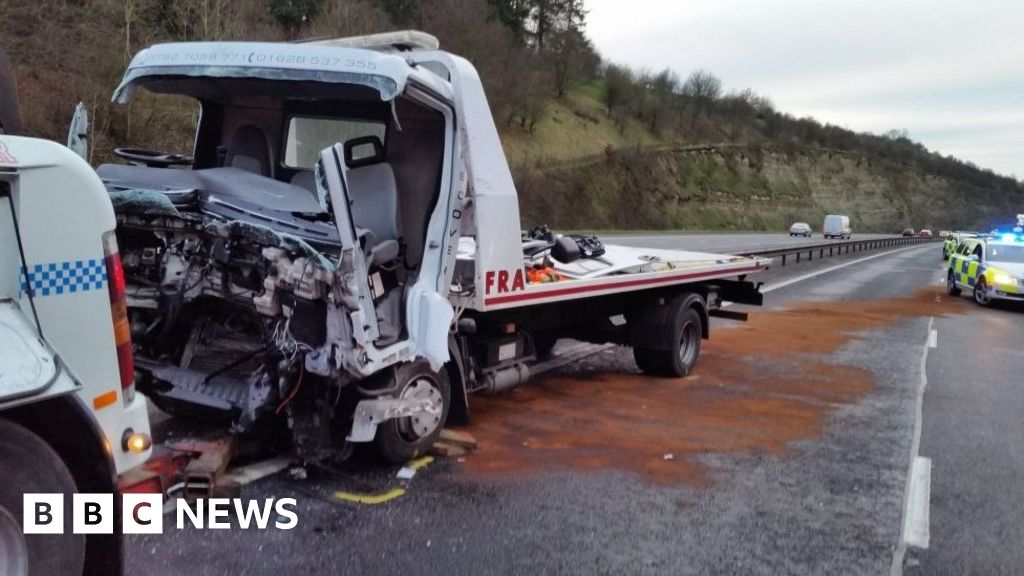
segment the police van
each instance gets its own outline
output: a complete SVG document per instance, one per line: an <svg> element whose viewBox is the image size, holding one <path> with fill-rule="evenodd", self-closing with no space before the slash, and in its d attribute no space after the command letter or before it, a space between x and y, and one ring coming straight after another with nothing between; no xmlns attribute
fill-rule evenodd
<svg viewBox="0 0 1024 576"><path fill-rule="evenodd" d="M0 265L0 576L115 576L124 572L121 534L74 533L71 506L74 494L111 494L117 491L118 476L145 462L152 451L146 399L136 394L123 269L116 240L114 208L100 179L81 155L55 142L11 135L19 125L11 73L0 51ZM45 508L35 525L53 524L45 530L30 530L25 497L32 494L58 496L64 508ZM69 145L76 144L87 133L84 113L74 120ZM115 505L114 524L121 508Z"/></svg>

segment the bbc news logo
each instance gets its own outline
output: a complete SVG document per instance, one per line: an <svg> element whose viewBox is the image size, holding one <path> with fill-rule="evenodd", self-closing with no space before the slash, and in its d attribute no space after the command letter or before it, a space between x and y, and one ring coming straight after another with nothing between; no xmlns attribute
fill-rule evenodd
<svg viewBox="0 0 1024 576"><path fill-rule="evenodd" d="M176 499L175 521L177 530L184 529L187 524L198 529L232 529L232 515L240 529L267 529L272 526L277 529L288 530L295 528L299 522L296 512L297 501L293 498L253 500L212 498L196 500L193 505L182 499ZM114 534L114 494L73 494L71 511L72 531L77 534ZM26 493L23 497L23 528L25 534L60 534L64 532L65 522L64 495L57 493ZM159 494L122 494L121 534L161 534L164 529L163 497Z"/></svg>

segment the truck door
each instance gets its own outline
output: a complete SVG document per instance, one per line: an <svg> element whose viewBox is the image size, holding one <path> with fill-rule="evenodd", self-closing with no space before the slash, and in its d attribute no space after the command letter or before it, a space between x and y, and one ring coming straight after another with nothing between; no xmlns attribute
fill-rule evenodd
<svg viewBox="0 0 1024 576"><path fill-rule="evenodd" d="M373 298L370 288L366 257L360 244L360 232L357 228L352 215L343 144L337 144L322 151L320 159L321 178L317 178L319 186L325 183L327 190L327 195L334 213L342 249L339 266L344 284L343 290L351 297L346 304L350 310L354 340L363 348L371 346L379 338L379 331L376 312L373 305Z"/></svg>
<svg viewBox="0 0 1024 576"><path fill-rule="evenodd" d="M442 222L432 217L427 233L428 253L417 270L404 269L400 242L391 236L388 219L397 217L396 199L391 197L394 181L386 162L374 160L372 156L380 151L358 149L368 143L372 149L378 145L365 138L357 138L324 150L321 154L322 183L326 186L342 245L339 273L344 280L343 291L351 296L345 303L349 310L355 343L367 352L368 360L360 369L370 371L377 362L376 369L415 357L424 357L436 371L448 360L448 330L455 313L446 296L439 291L437 283L450 283L450 261L440 257L447 252L443 239L452 238L457 229L457 220L448 218ZM449 196L442 194L435 212L447 215L449 211Z"/></svg>
<svg viewBox="0 0 1024 576"><path fill-rule="evenodd" d="M87 161L89 161L89 146L88 142L89 124L89 120L87 110L84 104L79 102L76 107L69 129L67 143L67 147Z"/></svg>

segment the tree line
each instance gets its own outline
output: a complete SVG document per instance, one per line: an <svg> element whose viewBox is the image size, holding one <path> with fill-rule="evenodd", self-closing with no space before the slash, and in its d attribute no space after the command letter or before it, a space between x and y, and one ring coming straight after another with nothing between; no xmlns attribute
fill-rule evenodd
<svg viewBox="0 0 1024 576"><path fill-rule="evenodd" d="M583 0L6 0L0 22L0 41L15 63L20 80L25 124L31 134L62 140L75 102L81 100L91 107L99 150L142 143L137 130L146 129L145 143L179 150L191 141L192 108L151 105L142 97L129 108L111 106L107 99L132 55L143 47L161 41L226 40L291 41L312 38L337 37L408 28L422 29L439 37L443 48L469 58L478 68L500 129L532 132L553 100L566 97L577 83L599 84L608 118L621 128L628 122L639 122L654 134L676 141L772 145L793 153L806 146L858 153L868 158L894 162L982 187L1020 191L1020 183L957 159L932 153L899 130L886 135L858 133L810 118L798 118L776 109L769 99L751 90L725 91L720 80L710 71L696 70L683 77L675 71L634 70L602 59L586 34L587 13Z"/></svg>
<svg viewBox="0 0 1024 576"><path fill-rule="evenodd" d="M604 84L604 103L608 117L622 129L628 120L639 120L653 133L661 135L669 134L686 143L716 143L768 145L790 154L809 148L832 150L862 155L866 161L880 161L965 183L973 187L1002 192L1024 193L1024 184L1012 177L1000 175L972 163L931 151L911 138L905 129L893 129L881 135L854 131L808 117L799 118L775 108L770 99L750 89L725 91L720 80L710 71L699 69L682 78L670 69L655 73L606 62L599 68L599 78Z"/></svg>

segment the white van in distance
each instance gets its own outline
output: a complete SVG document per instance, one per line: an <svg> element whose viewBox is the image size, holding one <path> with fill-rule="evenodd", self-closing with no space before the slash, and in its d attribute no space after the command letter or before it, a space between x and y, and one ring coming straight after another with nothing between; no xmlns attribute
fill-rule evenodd
<svg viewBox="0 0 1024 576"><path fill-rule="evenodd" d="M831 238L836 238L849 239L852 235L849 217L844 215L827 215L824 221L823 234L826 239Z"/></svg>

